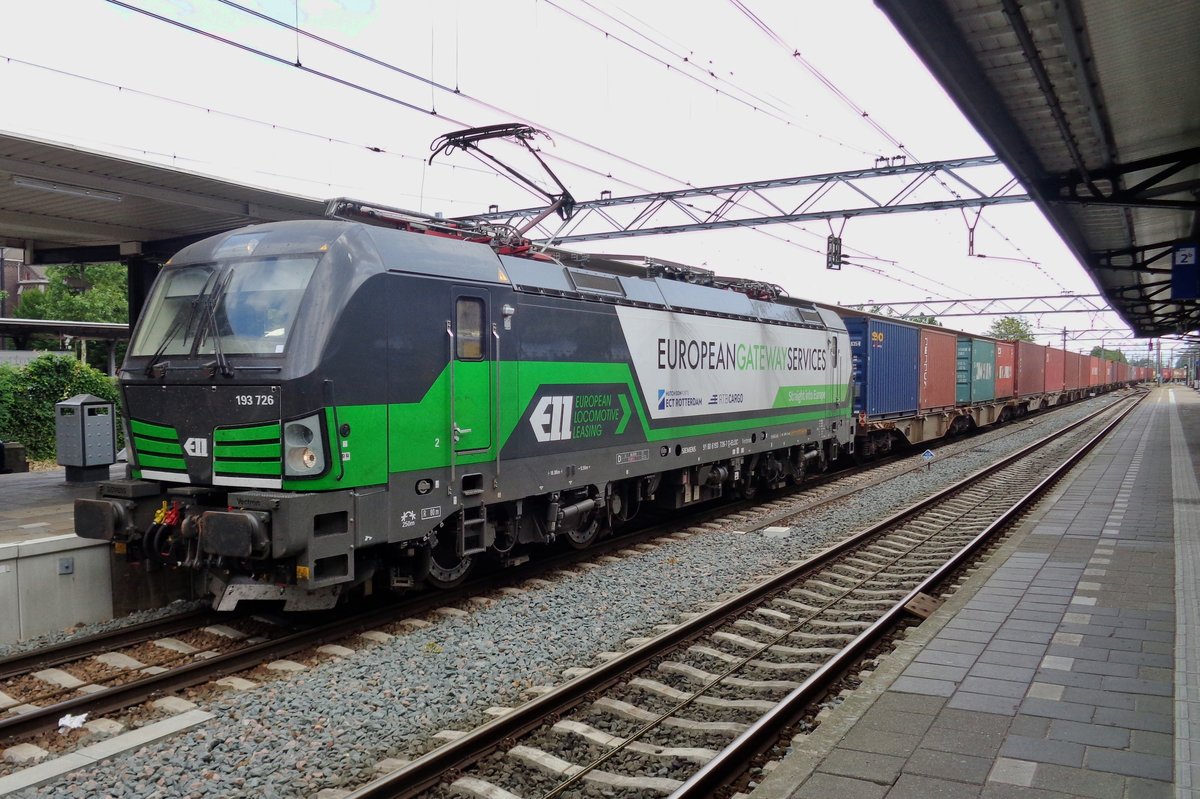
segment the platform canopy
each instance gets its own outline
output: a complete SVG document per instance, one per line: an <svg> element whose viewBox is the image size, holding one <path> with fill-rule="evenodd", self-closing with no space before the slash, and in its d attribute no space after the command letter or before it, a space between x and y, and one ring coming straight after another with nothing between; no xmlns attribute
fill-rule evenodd
<svg viewBox="0 0 1200 799"><path fill-rule="evenodd" d="M140 256L164 260L189 243L214 233L260 222L323 217L325 202L237 184L169 167L139 162L22 136L0 133L0 246L24 249L28 263L49 263L113 261Z"/></svg>
<svg viewBox="0 0 1200 799"><path fill-rule="evenodd" d="M1142 337L1200 330L1200 275L1185 265L1172 274L1173 265L1195 252L1200 227L1200 4L1191 0L1130 2L1109 0L875 0L961 109L1025 186L1119 314Z"/></svg>

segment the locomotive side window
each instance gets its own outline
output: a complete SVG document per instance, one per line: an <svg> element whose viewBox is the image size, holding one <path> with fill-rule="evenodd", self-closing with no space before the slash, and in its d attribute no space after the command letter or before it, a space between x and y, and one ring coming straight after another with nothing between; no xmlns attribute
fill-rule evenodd
<svg viewBox="0 0 1200 799"><path fill-rule="evenodd" d="M458 298L456 305L456 357L461 360L481 360L483 356L483 324L484 310L482 300L473 298Z"/></svg>

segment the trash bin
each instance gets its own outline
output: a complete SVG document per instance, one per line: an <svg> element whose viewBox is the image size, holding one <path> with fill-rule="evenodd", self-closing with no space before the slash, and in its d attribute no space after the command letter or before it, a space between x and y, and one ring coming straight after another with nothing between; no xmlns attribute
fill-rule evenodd
<svg viewBox="0 0 1200 799"><path fill-rule="evenodd" d="M56 442L57 462L66 467L67 483L92 482L109 479L109 466L116 461L115 407L113 403L89 394L81 394L56 404Z"/></svg>

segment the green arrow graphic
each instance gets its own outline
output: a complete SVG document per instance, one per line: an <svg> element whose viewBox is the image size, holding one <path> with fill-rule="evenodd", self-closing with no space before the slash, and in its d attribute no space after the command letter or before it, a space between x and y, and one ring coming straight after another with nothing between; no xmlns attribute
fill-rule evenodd
<svg viewBox="0 0 1200 799"><path fill-rule="evenodd" d="M618 397L622 410L622 416L615 431L616 436L622 434L631 416L630 409L626 397L624 393L619 393Z"/></svg>

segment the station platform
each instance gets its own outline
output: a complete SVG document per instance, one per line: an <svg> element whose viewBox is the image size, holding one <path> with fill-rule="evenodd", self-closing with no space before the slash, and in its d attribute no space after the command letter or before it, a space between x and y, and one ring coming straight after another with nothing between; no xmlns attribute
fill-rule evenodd
<svg viewBox="0 0 1200 799"><path fill-rule="evenodd" d="M936 613L906 633L899 644L842 704L824 711L817 729L793 741L792 751L769 772L751 794L754 799L955 799L959 797L1120 798L1174 797L1200 799L1200 495L1192 453L1200 451L1200 393L1182 386L1157 387L1074 471Z"/></svg>
<svg viewBox="0 0 1200 799"><path fill-rule="evenodd" d="M59 467L51 470L26 472L0 475L0 545L18 544L48 537L73 533L73 502L76 497L92 497L95 493L95 483L67 484L64 467ZM124 476L125 463L110 466L110 477L116 479Z"/></svg>
<svg viewBox="0 0 1200 799"><path fill-rule="evenodd" d="M73 499L95 494L95 484L67 484L63 467L50 470L0 475L0 643L10 643L84 623L106 621L114 616L111 566L108 542L82 540L73 534ZM124 476L124 463L110 467L112 477Z"/></svg>

